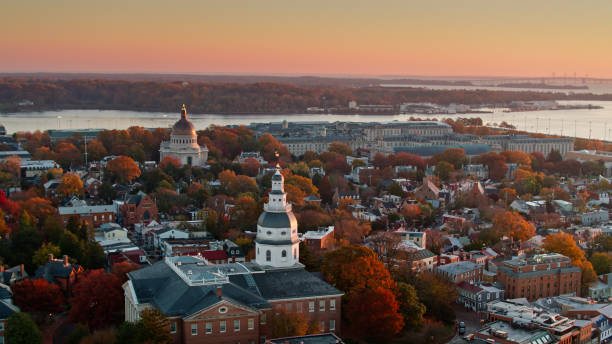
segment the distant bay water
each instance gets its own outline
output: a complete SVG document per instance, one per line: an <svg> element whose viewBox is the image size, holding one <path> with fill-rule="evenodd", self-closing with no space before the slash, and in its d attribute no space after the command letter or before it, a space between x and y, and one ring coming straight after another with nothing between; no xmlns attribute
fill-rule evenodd
<svg viewBox="0 0 612 344"><path fill-rule="evenodd" d="M382 122L407 121L410 117L435 118L479 117L488 124L507 122L522 130L532 132L608 140L612 140L612 101L560 101L559 104L591 104L603 107L602 109L580 110L562 110L515 112L504 112L504 109L490 109L493 113L480 114L432 115L415 114L395 115L340 115L332 114L244 115L194 114L188 116L198 130L213 125L246 125L256 122L279 122L285 120L297 122L303 121L352 122ZM169 127L180 117L179 113L143 112L111 110L62 110L58 111L26 112L0 114L0 123L6 127L8 133L54 129L84 129L88 128L125 129L131 126L154 127Z"/></svg>

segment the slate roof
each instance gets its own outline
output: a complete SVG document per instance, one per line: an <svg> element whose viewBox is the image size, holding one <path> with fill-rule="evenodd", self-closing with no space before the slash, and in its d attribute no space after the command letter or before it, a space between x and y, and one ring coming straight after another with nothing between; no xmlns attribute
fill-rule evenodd
<svg viewBox="0 0 612 344"><path fill-rule="evenodd" d="M319 279L301 267L296 268L269 270L261 274L252 274L254 280L262 296L267 300L273 300L295 298L301 298L321 296L341 295L341 292L327 283ZM234 276L230 276L230 282L238 284L242 284L244 279L240 280Z"/></svg>
<svg viewBox="0 0 612 344"><path fill-rule="evenodd" d="M300 336L280 338L274 339L269 340L270 343L279 344L341 344L343 343L339 337L332 333L327 333L323 334L319 334Z"/></svg>
<svg viewBox="0 0 612 344"><path fill-rule="evenodd" d="M4 301L0 301L0 319L3 320L7 319L11 316L16 312L19 310L14 306L9 304Z"/></svg>
<svg viewBox="0 0 612 344"><path fill-rule="evenodd" d="M74 265L70 264L67 266L65 266L63 260L55 260L48 262L44 265L40 266L35 272L34 279L43 278L50 283L54 283L56 278L68 278L72 272L80 270L80 265Z"/></svg>
<svg viewBox="0 0 612 344"><path fill-rule="evenodd" d="M270 307L269 301L278 299L341 295L341 292L300 267L286 269L264 270L258 265L253 263L208 265L202 265L200 258L184 256L182 257L173 257L173 263L168 260L163 260L143 269L132 271L128 275L139 303L150 303L168 316L189 316L197 313L224 300L253 309L262 309ZM212 272L223 273L229 278L224 282L194 283L201 278L209 278L205 272ZM179 276L169 264L177 264L173 266L184 273L188 271L187 275ZM217 287L222 287L222 295L220 299L216 293ZM193 280L188 284L185 276Z"/></svg>

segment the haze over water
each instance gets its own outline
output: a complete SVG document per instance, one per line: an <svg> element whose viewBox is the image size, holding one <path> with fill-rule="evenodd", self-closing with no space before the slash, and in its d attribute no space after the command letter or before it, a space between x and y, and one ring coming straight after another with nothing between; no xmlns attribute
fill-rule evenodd
<svg viewBox="0 0 612 344"><path fill-rule="evenodd" d="M199 131L211 125L246 125L257 122L304 121L386 122L399 121L408 121L410 117L433 118L481 117L485 123L500 123L504 121L516 126L520 130L532 132L608 140L612 140L612 101L560 101L561 104L587 104L600 105L604 109L582 110L559 110L503 113L503 109L493 109L493 114L425 115L421 114L403 115L346 115L324 114L262 115L229 115L207 114L190 114L189 118ZM7 132L46 130L51 129L82 129L91 128L114 129L125 129L131 126L140 126L148 128L168 127L178 120L180 113L142 112L110 110L63 110L59 111L28 112L1 114L0 121L6 128Z"/></svg>

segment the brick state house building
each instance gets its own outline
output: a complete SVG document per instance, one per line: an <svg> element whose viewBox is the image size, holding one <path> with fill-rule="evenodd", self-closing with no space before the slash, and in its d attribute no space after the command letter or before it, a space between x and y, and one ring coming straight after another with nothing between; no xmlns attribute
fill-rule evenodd
<svg viewBox="0 0 612 344"><path fill-rule="evenodd" d="M580 295L581 281L581 268L571 265L571 261L568 257L555 253L549 254L541 254L525 259L514 259L502 262L498 267L497 278L498 282L504 286L505 292L505 297L510 299L519 298L525 298L531 302L539 298L543 298L568 294Z"/></svg>
<svg viewBox="0 0 612 344"><path fill-rule="evenodd" d="M340 328L341 314L341 292L309 272L299 262L299 244L297 236L297 221L286 199L283 177L278 169L272 178L272 189L269 195L269 200L258 220L256 243L256 260L251 262L220 264L211 264L205 258L197 256L185 256L169 257L148 267L130 272L129 279L123 286L125 294L125 321L137 321L142 310L149 308L159 309L169 320L170 331L175 343L237 343L248 344L263 343L272 336L271 319L281 313L297 313L310 322L317 322L321 332L335 332Z"/></svg>

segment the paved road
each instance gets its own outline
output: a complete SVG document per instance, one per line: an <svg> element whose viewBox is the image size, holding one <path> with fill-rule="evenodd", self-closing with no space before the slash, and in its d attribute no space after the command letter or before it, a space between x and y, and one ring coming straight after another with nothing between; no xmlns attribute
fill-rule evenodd
<svg viewBox="0 0 612 344"><path fill-rule="evenodd" d="M466 335L475 332L481 328L480 321L478 314L472 311L467 311L464 307L454 303L453 307L455 311L457 322L463 321L466 326L466 333L461 335L457 331L456 335L447 343L454 344L464 344L468 343L462 338Z"/></svg>

